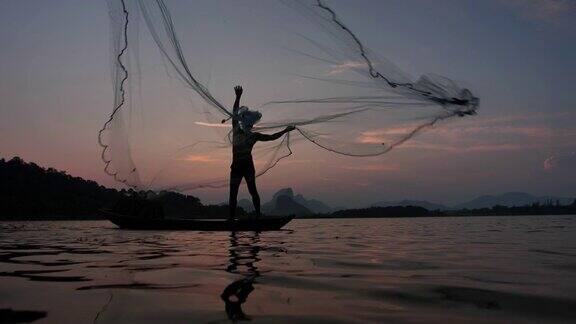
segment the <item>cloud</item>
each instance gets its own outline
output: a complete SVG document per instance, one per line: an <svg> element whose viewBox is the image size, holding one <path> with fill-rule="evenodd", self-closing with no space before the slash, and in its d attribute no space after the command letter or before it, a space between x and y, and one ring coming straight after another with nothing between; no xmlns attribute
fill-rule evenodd
<svg viewBox="0 0 576 324"><path fill-rule="evenodd" d="M359 136L355 141L362 144L378 144L394 142L397 139L409 133L416 128L418 124L411 123L393 127L389 127L384 129L380 129L361 132Z"/></svg>
<svg viewBox="0 0 576 324"><path fill-rule="evenodd" d="M230 128L233 126L227 123L213 123L201 122L196 121L194 124L207 127L226 128Z"/></svg>
<svg viewBox="0 0 576 324"><path fill-rule="evenodd" d="M325 160L311 159L289 159L285 161L283 161L283 164L310 164L323 163L327 162Z"/></svg>
<svg viewBox="0 0 576 324"><path fill-rule="evenodd" d="M334 75L343 73L351 69L359 68L367 66L366 65L366 64L361 62L347 61L346 62L336 65L331 66L331 67L327 74L330 75Z"/></svg>
<svg viewBox="0 0 576 324"><path fill-rule="evenodd" d="M492 151L513 151L554 147L559 148L571 147L576 139L576 126L561 126L560 121L573 118L574 114L559 113L559 114L505 116L494 118L474 118L452 122L441 123L427 130L397 147L401 149L419 149L455 152ZM361 132L356 139L356 143L367 144L395 143L415 128L416 124L407 124L389 128L372 130Z"/></svg>
<svg viewBox="0 0 576 324"><path fill-rule="evenodd" d="M216 159L207 155L189 155L184 157L179 159L179 160L184 161L196 163L209 163L222 161L220 159Z"/></svg>
<svg viewBox="0 0 576 324"><path fill-rule="evenodd" d="M567 16L576 12L576 2L573 0L503 0L503 2L512 7L520 17L537 23L556 24L560 23Z"/></svg>
<svg viewBox="0 0 576 324"><path fill-rule="evenodd" d="M562 169L574 169L574 166L576 166L576 151L574 151L569 153L557 154L552 155L545 159L543 163L543 169L546 171L552 171Z"/></svg>
<svg viewBox="0 0 576 324"><path fill-rule="evenodd" d="M428 129L424 134L416 137L399 146L399 148L417 148L421 149L477 151L502 150L515 150L532 147L535 142L541 142L553 137L553 131L549 127L541 126L488 125L474 125L440 126ZM368 144L394 143L414 129L414 126L403 126L382 130L362 132L357 139L357 143ZM528 140L524 142L519 139Z"/></svg>
<svg viewBox="0 0 576 324"><path fill-rule="evenodd" d="M479 144L468 146L445 145L439 144L432 144L420 143L416 142L414 143L408 143L402 146L402 148L413 149L421 149L442 151L455 152L471 152L494 151L508 151L523 150L531 148L538 148L534 145L526 145L504 144Z"/></svg>
<svg viewBox="0 0 576 324"><path fill-rule="evenodd" d="M342 182L342 179L338 178L329 177L321 176L316 179L318 179L322 181L329 182Z"/></svg>
<svg viewBox="0 0 576 324"><path fill-rule="evenodd" d="M342 167L343 169L361 171L373 171L382 172L391 171L395 171L400 169L399 165L395 164L387 164L389 165L381 164L365 164L361 165L357 165L347 166Z"/></svg>

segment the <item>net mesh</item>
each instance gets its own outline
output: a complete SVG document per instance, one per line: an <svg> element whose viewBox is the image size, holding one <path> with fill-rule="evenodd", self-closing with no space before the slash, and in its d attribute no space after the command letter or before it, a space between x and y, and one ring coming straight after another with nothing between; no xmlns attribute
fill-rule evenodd
<svg viewBox="0 0 576 324"><path fill-rule="evenodd" d="M165 1L107 0L111 24L111 59L114 100L113 110L99 134L105 171L118 181L139 190L186 190L226 186L231 156L231 104L234 98L233 86L239 82L246 88L242 104L260 111L264 115L253 131L271 134L293 124L297 129L276 141L256 144L253 154L258 176L264 174L292 154L310 154L313 150L299 150L305 145L342 155L364 157L385 154L427 128L443 120L475 114L480 101L470 91L445 77L427 73L415 79L391 62L370 50L326 1L317 0L225 2L203 1L175 2L172 9Z"/></svg>

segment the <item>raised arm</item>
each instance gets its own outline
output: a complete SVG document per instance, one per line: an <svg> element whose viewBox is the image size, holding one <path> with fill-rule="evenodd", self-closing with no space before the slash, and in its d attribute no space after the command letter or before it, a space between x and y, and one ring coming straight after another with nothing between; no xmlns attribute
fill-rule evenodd
<svg viewBox="0 0 576 324"><path fill-rule="evenodd" d="M295 129L295 127L293 126L288 126L283 130L273 134L269 134L255 133L256 135L256 139L259 141L272 141L278 139L286 133L287 133Z"/></svg>
<svg viewBox="0 0 576 324"><path fill-rule="evenodd" d="M240 106L240 99L242 95L243 91L243 88L240 86L238 85L234 87L234 88L236 96L233 108L233 114L232 119L233 125L234 127L238 126L238 120L237 116L238 110Z"/></svg>

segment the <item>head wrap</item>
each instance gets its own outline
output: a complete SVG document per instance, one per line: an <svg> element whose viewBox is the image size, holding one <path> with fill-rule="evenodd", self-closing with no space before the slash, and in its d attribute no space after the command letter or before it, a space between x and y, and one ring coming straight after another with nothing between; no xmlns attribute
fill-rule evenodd
<svg viewBox="0 0 576 324"><path fill-rule="evenodd" d="M250 130L255 124L259 122L262 116L262 115L259 111L251 110L247 107L243 106L239 108L238 113L238 117L240 124L241 128L244 130Z"/></svg>

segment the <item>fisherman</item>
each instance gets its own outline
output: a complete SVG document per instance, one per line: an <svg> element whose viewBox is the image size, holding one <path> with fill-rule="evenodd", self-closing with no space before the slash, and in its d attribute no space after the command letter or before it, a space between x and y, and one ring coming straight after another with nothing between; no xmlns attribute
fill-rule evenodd
<svg viewBox="0 0 576 324"><path fill-rule="evenodd" d="M295 126L288 126L283 130L273 134L264 134L253 131L253 126L261 119L262 115L260 112L251 110L244 106L240 107L240 101L243 91L241 85L234 88L236 97L233 108L232 124L233 126L232 134L233 154L230 177L230 187L229 206L230 210L228 220L234 220L237 206L237 198L239 187L243 177L245 180L252 199L257 219L261 216L260 207L260 198L256 186L255 180L256 176L255 171L252 154L252 149L256 142L261 141L272 141L278 139L287 133L295 129Z"/></svg>

